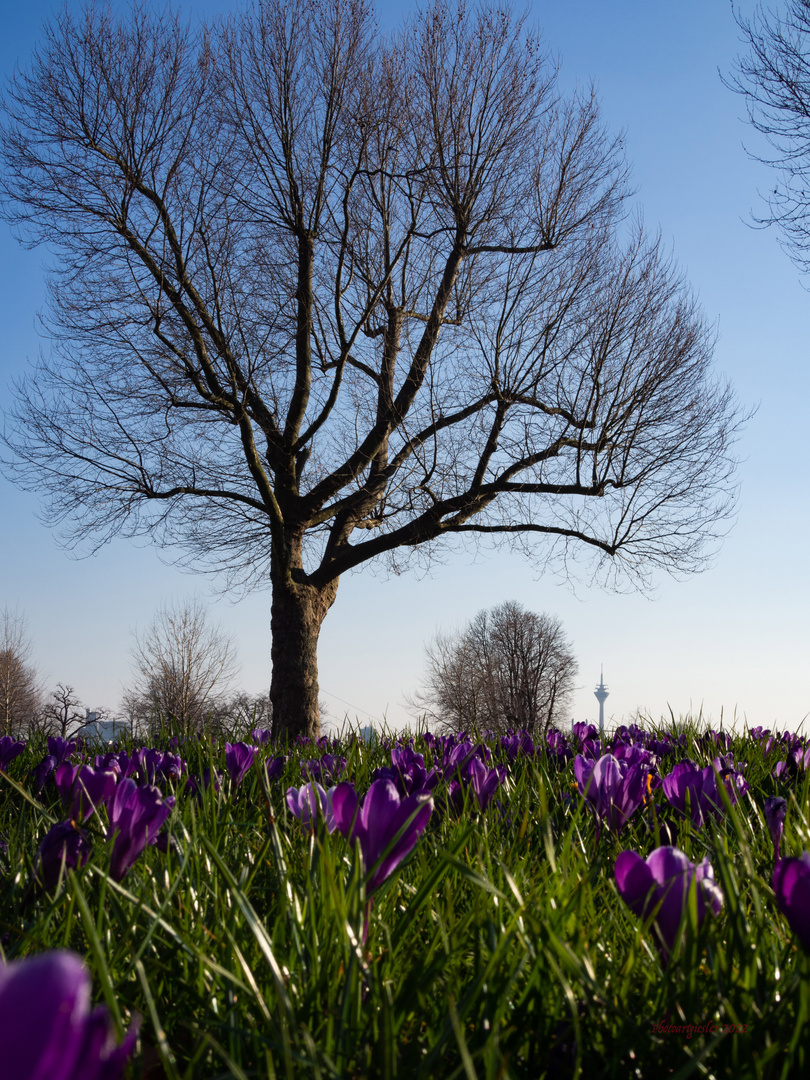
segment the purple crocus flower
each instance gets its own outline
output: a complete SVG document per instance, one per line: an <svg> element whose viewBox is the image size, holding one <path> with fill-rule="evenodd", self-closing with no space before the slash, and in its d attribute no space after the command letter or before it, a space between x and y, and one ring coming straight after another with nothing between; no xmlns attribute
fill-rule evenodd
<svg viewBox="0 0 810 1080"><path fill-rule="evenodd" d="M482 811L486 810L491 800L498 788L506 779L507 771L502 765L489 770L479 759L475 758L470 761L468 768L469 780L479 806Z"/></svg>
<svg viewBox="0 0 810 1080"><path fill-rule="evenodd" d="M474 757L486 764L491 756L489 748L482 743L474 744L468 739L461 738L444 756L444 770L445 778L449 779L457 773L464 780L469 779L469 766Z"/></svg>
<svg viewBox="0 0 810 1080"><path fill-rule="evenodd" d="M300 789L293 787L288 788L286 794L286 802L291 812L301 823L304 828L314 831L316 821L319 815L324 819L328 832L333 832L336 826L334 821L331 798L333 789L328 792L318 783L314 781L303 785Z"/></svg>
<svg viewBox="0 0 810 1080"><path fill-rule="evenodd" d="M185 790L189 791L196 796L200 797L205 790L206 792L211 784L212 776L212 772L210 766L206 766L200 780L195 776L188 776L185 782ZM223 774L221 770L215 770L213 777L213 790L218 793L220 791Z"/></svg>
<svg viewBox="0 0 810 1080"><path fill-rule="evenodd" d="M266 762L266 769L268 781L280 778L283 773L287 760L287 755L282 755L276 757L268 758Z"/></svg>
<svg viewBox="0 0 810 1080"><path fill-rule="evenodd" d="M270 742L272 739L272 729L267 729L255 728L251 730L251 736L255 743L263 745Z"/></svg>
<svg viewBox="0 0 810 1080"><path fill-rule="evenodd" d="M121 763L119 762L117 753L113 752L109 752L102 755L97 755L94 760L94 768L108 771L113 770L119 778L122 774L122 770Z"/></svg>
<svg viewBox="0 0 810 1080"><path fill-rule="evenodd" d="M645 764L651 769L657 765L657 760L654 754L642 746L635 744L619 742L613 746L612 754L618 761L624 761L628 766L636 764Z"/></svg>
<svg viewBox="0 0 810 1080"><path fill-rule="evenodd" d="M779 908L786 917L793 933L797 936L804 950L810 953L810 854L806 850L801 856L780 859L774 867L773 886Z"/></svg>
<svg viewBox="0 0 810 1080"><path fill-rule="evenodd" d="M3 1056L3 1074L11 1080L118 1080L135 1044L139 1022L133 1024L120 1046L116 1045L111 1020L105 1006L90 1010L91 979L80 958L71 952L53 951L0 966L0 1044Z"/></svg>
<svg viewBox="0 0 810 1080"><path fill-rule="evenodd" d="M556 729L552 729L547 733L546 742L549 751L555 755L558 759L565 761L569 760L573 756L573 752L564 734Z"/></svg>
<svg viewBox="0 0 810 1080"><path fill-rule="evenodd" d="M252 764L258 749L257 747L243 742L232 744L225 742L225 764L233 785L237 786L241 783Z"/></svg>
<svg viewBox="0 0 810 1080"><path fill-rule="evenodd" d="M510 733L500 739L500 745L511 761L515 760L519 753L524 756L530 757L535 754L535 744L528 732L524 731L516 733Z"/></svg>
<svg viewBox="0 0 810 1080"><path fill-rule="evenodd" d="M48 752L56 758L57 766L77 751L77 743L74 741L68 741L60 737L47 737Z"/></svg>
<svg viewBox="0 0 810 1080"><path fill-rule="evenodd" d="M10 736L4 736L0 738L0 771L5 771L11 761L24 752L26 743L22 741L16 741Z"/></svg>
<svg viewBox="0 0 810 1080"><path fill-rule="evenodd" d="M718 813L723 812L724 804L719 792L721 785L724 787L732 806L736 805L740 796L745 794L749 790L749 786L743 775L743 770L747 769L747 763L743 762L735 765L733 755L729 753L713 760L711 768L715 774L715 791L712 797L717 809Z"/></svg>
<svg viewBox="0 0 810 1080"><path fill-rule="evenodd" d="M394 871L411 851L425 828L433 809L433 801L430 795L422 793L401 798L394 781L381 779L373 782L365 796L358 813L357 795L352 784L344 783L337 785L332 795L335 825L351 843L359 841L364 869L370 876L366 884L367 894L373 893Z"/></svg>
<svg viewBox="0 0 810 1080"><path fill-rule="evenodd" d="M594 740L598 733L598 730L595 725L585 722L578 722L572 725L572 733L579 741L581 745L584 741Z"/></svg>
<svg viewBox="0 0 810 1080"><path fill-rule="evenodd" d="M137 773L142 782L146 784L154 784L157 771L163 759L163 752L154 748L142 747L132 753L133 772Z"/></svg>
<svg viewBox="0 0 810 1080"><path fill-rule="evenodd" d="M179 780L186 770L187 765L184 759L179 755L168 752L165 752L158 766L156 772L156 779L160 778L167 781Z"/></svg>
<svg viewBox="0 0 810 1080"><path fill-rule="evenodd" d="M53 773L56 767L56 758L52 755L45 755L41 761L36 765L32 771L31 776L33 783L34 794L39 795L48 779Z"/></svg>
<svg viewBox="0 0 810 1080"><path fill-rule="evenodd" d="M616 861L614 870L617 887L623 900L638 918L645 920L652 914L659 938L659 946L665 963L675 948L692 881L696 881L698 926L703 920L708 906L717 915L723 903L722 892L714 881L713 870L707 859L696 865L677 847L657 847L645 861L635 852L627 850L620 853Z"/></svg>
<svg viewBox="0 0 810 1080"><path fill-rule="evenodd" d="M592 806L599 820L604 820L610 829L618 833L643 801L647 791L647 778L650 768L644 763L628 765L609 754L592 763L580 754L574 759L574 772L580 793Z"/></svg>
<svg viewBox="0 0 810 1080"><path fill-rule="evenodd" d="M772 841L774 849L774 862L778 862L780 858L780 847L787 810L787 801L781 797L770 797L765 799L764 810L767 825Z"/></svg>
<svg viewBox="0 0 810 1080"><path fill-rule="evenodd" d="M665 795L670 803L685 816L687 797L689 802L689 813L694 827L701 828L710 816L722 813L724 805L718 787L723 784L732 806L736 804L739 796L748 790L748 785L740 773L734 769L733 762L728 755L724 758L716 758L711 765L701 769L689 759L675 765L670 773L662 779L662 787Z"/></svg>
<svg viewBox="0 0 810 1080"><path fill-rule="evenodd" d="M716 796L716 779L712 767L701 769L691 760L685 760L676 764L668 775L663 777L662 786L665 796L674 808L686 817L688 804L688 812L694 827L702 828L708 818L716 809L716 804L712 796Z"/></svg>
<svg viewBox="0 0 810 1080"><path fill-rule="evenodd" d="M424 790L431 790L437 785L439 777L434 768L427 772L423 755L415 752L412 748L407 747L403 749L392 748L390 752L392 765L375 769L372 775L372 780L389 779L395 783L401 795L406 796Z"/></svg>
<svg viewBox="0 0 810 1080"><path fill-rule="evenodd" d="M72 821L66 821L52 826L37 849L34 861L35 876L46 890L51 890L56 886L63 869L75 869L86 862L91 850L86 833Z"/></svg>
<svg viewBox="0 0 810 1080"><path fill-rule="evenodd" d="M116 790L117 776L114 770L97 770L90 766L82 764L74 765L68 762L62 762L54 771L54 782L65 809L75 821L83 821L90 817L96 807L106 802Z"/></svg>
<svg viewBox="0 0 810 1080"><path fill-rule="evenodd" d="M304 774L308 779L325 783L336 781L345 769L348 760L344 757L330 753L324 753L320 759L313 759L303 762L301 767Z"/></svg>
<svg viewBox="0 0 810 1080"><path fill-rule="evenodd" d="M164 798L158 788L153 786L139 786L128 777L119 783L109 805L109 819L110 825L108 839L114 838L110 874L114 881L120 881L148 844L155 843L161 827L168 818L175 801L174 797Z"/></svg>
<svg viewBox="0 0 810 1080"><path fill-rule="evenodd" d="M799 746L789 752L788 761L794 763L797 770L807 770L810 766L810 746L803 748Z"/></svg>
<svg viewBox="0 0 810 1080"><path fill-rule="evenodd" d="M460 816L464 810L465 796L465 787L457 778L453 778L446 787L443 795L439 797L437 801L439 810L443 813L448 811Z"/></svg>
<svg viewBox="0 0 810 1080"><path fill-rule="evenodd" d="M105 754L96 756L94 763L96 768L115 771L121 778L127 777L136 771L138 760L134 754L132 758L125 752L109 752Z"/></svg>

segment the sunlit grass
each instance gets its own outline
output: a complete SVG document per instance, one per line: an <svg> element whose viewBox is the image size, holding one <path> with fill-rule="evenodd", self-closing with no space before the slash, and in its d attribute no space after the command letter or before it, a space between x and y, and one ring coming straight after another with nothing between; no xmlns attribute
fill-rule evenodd
<svg viewBox="0 0 810 1080"><path fill-rule="evenodd" d="M513 761L495 804L482 814L468 791L462 812L435 812L408 861L368 900L356 852L338 832L308 834L286 809L284 791L303 782L300 763L318 754L316 747L291 747L282 778L267 783L261 761L280 750L265 745L239 788L209 786L199 799L186 792L184 781L159 786L178 798L168 825L175 842L166 854L149 847L119 885L109 879L104 808L86 824L94 844L90 861L48 893L32 885L34 854L49 826L64 816L55 791L47 785L40 800L31 795L29 775L45 748L32 743L0 779L0 831L9 844L0 879L0 940L6 960L53 948L71 948L87 958L97 999L107 1004L121 1034L136 1011L144 1018L140 1048L130 1067L132 1077L468 1078L607 1076L792 1077L807 1067L810 968L776 905L771 885L773 850L761 811L765 796L782 793L790 802L781 852L788 856L810 848L807 775L800 773L790 785L770 777L783 745L765 755L762 742L735 735L730 750L743 763L751 791L717 821L699 831L670 811L659 787L617 838L596 826L575 785L572 766L546 751ZM614 858L626 847L646 857L657 845L657 809L677 830L677 844L693 861L708 857L725 898L722 913L707 919L664 967L649 933L620 900L613 877ZM387 747L356 742L341 748L358 792L366 791L375 768L391 763ZM224 745L200 740L180 748L191 774L224 767ZM686 755L704 766L717 754L687 725L686 747L660 761L662 775ZM417 736L413 745L432 764L432 749ZM491 741L493 762L508 763L496 740Z"/></svg>

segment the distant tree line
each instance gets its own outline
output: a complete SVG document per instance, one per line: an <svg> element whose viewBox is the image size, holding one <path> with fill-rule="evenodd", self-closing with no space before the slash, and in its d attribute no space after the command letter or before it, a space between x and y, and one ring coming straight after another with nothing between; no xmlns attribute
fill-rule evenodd
<svg viewBox="0 0 810 1080"><path fill-rule="evenodd" d="M136 633L132 653L132 681L125 690L121 713L117 715L103 708L91 712L84 708L72 685L61 683L47 695L31 658L33 650L23 615L6 608L0 617L0 735L25 736L41 733L65 738L96 730L97 723L112 719L135 735L147 735L157 727L168 727L180 735L204 731L230 731L250 726L269 728L272 720L269 692L252 695L233 688L238 668L234 643L217 627L209 624L205 608L199 600L161 606L145 633Z"/></svg>
<svg viewBox="0 0 810 1080"><path fill-rule="evenodd" d="M132 651L132 676L119 715L100 708L89 714L71 685L62 682L47 696L31 658L32 648L23 616L5 609L0 619L0 734L18 737L38 733L69 737L96 730L95 724L112 719L135 735L147 736L162 728L183 735L205 732L226 733L273 726L269 691L252 695L234 688L238 667L234 642L209 620L203 602L195 599L161 606L145 631L135 633ZM558 618L528 611L513 600L479 612L460 632L439 634L426 648L428 664L423 687L408 702L436 729L452 731L525 729L538 738L567 718L577 673L577 661ZM319 703L322 716L326 714L325 703Z"/></svg>

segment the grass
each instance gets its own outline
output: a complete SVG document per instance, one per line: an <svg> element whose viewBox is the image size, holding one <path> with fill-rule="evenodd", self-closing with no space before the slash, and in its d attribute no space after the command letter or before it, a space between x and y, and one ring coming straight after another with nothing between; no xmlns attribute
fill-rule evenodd
<svg viewBox="0 0 810 1080"><path fill-rule="evenodd" d="M54 948L72 948L87 960L97 1000L107 1005L121 1035L136 1013L143 1017L140 1046L129 1068L131 1078L378 1078L490 1080L549 1077L793 1077L808 1069L810 966L776 905L771 883L773 852L761 809L766 795L781 794L790 800L782 855L808 850L808 776L800 770L789 784L770 777L786 746L734 735L730 751L745 767L750 792L711 825L698 831L671 811L659 787L617 838L596 826L574 783L572 763L546 750L510 761L491 739L493 761L509 767L496 804L481 813L470 789L460 812L436 810L407 862L368 900L358 854L338 832L306 832L288 811L283 792L302 783L301 762L317 755L317 747L291 747L282 778L268 783L259 756L240 786L210 787L197 799L180 782L159 785L177 798L168 826L174 841L166 854L149 847L119 884L110 879L104 807L89 819L92 857L48 892L33 884L35 851L51 824L65 816L53 787L34 797L30 773L46 749L33 741L0 778L0 830L9 846L0 877L0 944L6 961ZM684 945L664 967L652 936L619 898L612 869L618 852L629 847L646 857L657 844L662 820L677 830L677 844L693 861L708 857L724 896L723 911L697 928L694 910ZM386 745L343 744L347 776L364 793L376 768L391 764ZM179 748L192 775L224 766L224 744L200 739ZM661 759L662 775L685 756L705 765L717 754L687 725L685 745ZM430 769L434 750L417 735L412 742Z"/></svg>

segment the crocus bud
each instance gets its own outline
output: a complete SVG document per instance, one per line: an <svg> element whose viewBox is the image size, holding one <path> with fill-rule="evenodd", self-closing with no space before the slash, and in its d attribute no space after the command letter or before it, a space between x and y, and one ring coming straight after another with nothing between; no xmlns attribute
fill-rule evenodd
<svg viewBox="0 0 810 1080"><path fill-rule="evenodd" d="M25 750L26 743L22 741L16 741L10 736L4 736L0 738L0 771L5 771L10 763Z"/></svg>
<svg viewBox="0 0 810 1080"><path fill-rule="evenodd" d="M360 812L356 815L349 840L359 840L364 868L369 877L365 888L370 896L393 872L411 851L425 828L433 810L433 798L425 792L401 798L396 786L391 780L381 779L373 782L364 798Z"/></svg>
<svg viewBox="0 0 810 1080"><path fill-rule="evenodd" d="M37 850L34 861L36 877L46 890L51 890L57 883L64 864L64 869L75 869L86 862L90 852L90 845L85 832L77 827L73 821L66 821L53 826L48 832Z"/></svg>
<svg viewBox="0 0 810 1080"><path fill-rule="evenodd" d="M225 743L225 764L233 785L237 786L241 783L252 764L258 747L240 742L233 744Z"/></svg>
<svg viewBox="0 0 810 1080"><path fill-rule="evenodd" d="M90 977L78 955L63 951L53 951L0 966L0 1046L2 1050L2 1075L13 1080L118 1080L134 1047L139 1025L134 1023L120 1045L116 1045L109 1015L105 1006L90 1009Z"/></svg>
<svg viewBox="0 0 810 1080"><path fill-rule="evenodd" d="M154 843L162 826L169 816L175 801L174 797L163 798L158 788L153 786L139 787L132 779L124 779L119 784L109 804L109 818L110 826L108 837L114 840L111 860L110 875L115 881L120 881L148 844Z"/></svg>

